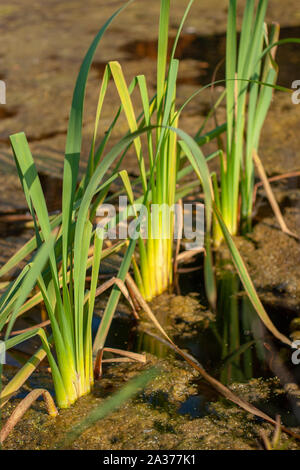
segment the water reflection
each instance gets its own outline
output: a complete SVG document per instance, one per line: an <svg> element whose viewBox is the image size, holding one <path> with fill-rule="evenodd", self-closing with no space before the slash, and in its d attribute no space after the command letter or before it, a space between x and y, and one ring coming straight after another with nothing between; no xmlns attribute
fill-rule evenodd
<svg viewBox="0 0 300 470"><path fill-rule="evenodd" d="M260 336L261 332L259 322L256 314L247 296L240 293L240 282L238 277L231 264L228 260L220 259L218 265L218 271L217 290L218 294L216 323L212 327L220 348L220 357L221 361L220 370L220 379L222 383L227 384L234 382L245 382L256 376L258 371L254 369L257 358L263 365L265 356L264 349ZM259 370L259 376L264 371Z"/></svg>

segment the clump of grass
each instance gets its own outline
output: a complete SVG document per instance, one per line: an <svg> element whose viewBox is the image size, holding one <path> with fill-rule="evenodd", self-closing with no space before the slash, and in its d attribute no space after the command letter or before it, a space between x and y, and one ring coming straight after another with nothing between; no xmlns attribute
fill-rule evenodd
<svg viewBox="0 0 300 470"><path fill-rule="evenodd" d="M219 136L224 130L224 126L219 126L207 135L195 135L198 147L178 128L181 112L190 99L177 111L176 106L176 86L179 62L175 57L176 47L186 18L194 1L189 1L178 30L168 62L168 48L170 0L161 0L158 40L156 95L149 100L146 78L143 74L135 77L134 81L139 89L143 111L143 121L138 125L133 104L130 97L132 86L127 87L121 65L116 62L110 62L105 72L103 82L107 83L109 76L113 77L120 98L130 131L135 132L144 125L147 134L146 149L142 145L141 138L136 138L134 142L140 173L139 180L142 186L143 197L135 202L130 180L123 178L131 206L135 208L134 212L137 217L145 217L148 230L145 241L141 232L138 241L138 256L133 256L132 263L136 282L145 299L149 301L166 290L173 282L173 271L175 208L176 202L195 187L194 181L184 186L180 184L181 178L194 172L199 176L204 190L207 204L206 209L206 277L212 285L210 249L211 185L209 172L206 161L215 156L215 154L205 158L199 146ZM141 215L136 208L141 201L146 207L146 214ZM146 156L148 156L149 167L146 171ZM186 160L190 164L184 167Z"/></svg>
<svg viewBox="0 0 300 470"><path fill-rule="evenodd" d="M174 57L176 44L185 18L193 2L190 1L181 24L170 59L169 68L167 73L168 34L169 26L170 0L161 1L158 42L156 96L150 102L147 89L146 78L143 74L135 78L139 89L143 108L144 124L147 128L153 124L157 129L147 131L147 151L149 162L149 171L146 172L145 156L140 138L135 139L134 144L140 171L140 176L147 213L148 236L145 242L141 235L138 240L139 252L139 261L133 260L133 265L136 281L145 299L150 300L155 296L163 292L172 282L173 271L172 266L174 226L174 208L177 178L179 167L179 156L177 142L177 135L169 127L178 128L179 113L175 111L176 84L179 62ZM109 70L115 82L131 133L138 129L134 110L120 64L112 61L109 65ZM127 187L132 205L134 203L129 181ZM158 206L159 211L155 216L151 209Z"/></svg>
<svg viewBox="0 0 300 470"><path fill-rule="evenodd" d="M103 350L112 319L121 293L119 284L114 286L107 304L93 346L91 338L91 326L101 258L128 244L118 275L119 281L124 281L132 263L140 291L147 300L163 291L172 281L173 214L169 212L167 223L160 216L156 221L156 237L150 224L149 238L144 241L141 235L103 251L103 229L93 231L93 223L98 206L106 199L111 182L121 176L130 203L125 215L138 215L137 202L146 205L148 219L152 204L172 206L176 200L194 187L194 182L183 188L176 189L177 182L185 175L194 171L204 190L206 222L205 246L206 252L205 275L208 294L211 301L215 302L215 288L210 247L213 212L231 252L236 268L251 301L266 326L282 341L290 344L289 340L277 331L261 304L248 273L219 210L218 193L214 190L206 160L199 146L223 131L222 126L208 135L199 137L195 140L178 127L180 112L175 110L176 80L179 63L174 57L176 45L185 17L194 0L189 2L176 38L167 73L167 47L170 0L161 0L157 72L157 94L149 101L145 76L137 76L127 88L120 64L111 61L106 67L100 90L95 122L95 129L86 174L76 190L81 149L83 103L88 72L97 46L104 32L121 8L106 22L93 41L83 61L75 87L68 129L64 167L62 213L55 217L49 216L36 168L24 133L11 136L16 165L35 227L35 235L0 271L1 276L38 248L38 252L31 263L27 265L16 280L9 284L0 301L0 331L6 326L6 347L10 348L38 334L41 339L42 346L1 393L1 404L21 386L46 354L52 371L58 405L66 408L80 396L89 392L93 383L93 354ZM44 301L51 324L52 333L49 337L41 326L10 338L15 319L42 300ZM96 147L97 130L108 83L112 76L121 100L121 105L101 143ZM119 173L119 167L131 144L136 148L143 194L140 199L135 200L132 185L125 170ZM107 153L106 146L123 108L130 128L128 134ZM143 109L141 115L136 118L130 96L135 87L139 88ZM147 172L141 139L142 134L146 134L149 168ZM92 267L91 285L88 292L85 287L86 271ZM40 291L29 300L28 297L37 281ZM180 165L186 158L190 162L188 167L180 170ZM137 242L139 247L139 263L134 255ZM54 345L56 356L51 353ZM111 170L115 160L118 164ZM151 119L155 116L154 127Z"/></svg>
<svg viewBox="0 0 300 470"><path fill-rule="evenodd" d="M103 26L92 43L83 61L75 86L67 136L63 181L62 213L57 216L49 215L37 171L24 132L11 136L11 142L18 172L35 228L35 236L1 268L0 275L6 273L37 248L37 253L15 281L9 284L0 301L0 331L6 327L5 338L6 350L37 335L41 338L42 346L1 392L1 405L24 383L46 354L51 368L58 406L62 408L70 406L77 398L89 392L94 382L91 326L101 258L119 249L123 242L108 250L103 251L103 229L93 231L93 222L98 207L105 199L112 181L121 174L126 189L130 194L130 184L126 172L119 173L118 168L130 145L134 143L136 150L140 149L140 134L147 132L143 127L149 124L148 119L154 110L147 107L145 82L143 77L138 77L129 89L125 86L120 67L115 63L110 63L106 70L100 91L95 123L95 128L87 171L78 188L76 190L81 149L83 102L88 73L96 48L104 32L121 8ZM122 104L131 123L131 133L126 136L104 156L107 142L121 112L120 108L100 145L96 148L96 135L106 88L110 75L114 77L119 92L123 99ZM41 301L44 302L51 325L52 334L48 336L45 330L38 326L23 333L10 337L16 318ZM97 339L104 345L120 293L119 287L113 289L111 299L104 314ZM139 127L133 119L130 107L130 94L137 83L140 88L144 102L143 119ZM161 102L167 97L167 111L160 111L162 125L170 124L169 112L172 105L173 92L164 90L164 80L161 76ZM130 266L135 243L131 243L120 268L119 279L123 280ZM176 138L170 136L170 130L163 130L161 125L160 133L169 137L157 137L164 145L174 145ZM147 189L144 162L139 158L141 175L146 197ZM90 290L86 290L86 271L92 268ZM37 282L40 291L31 298L27 298ZM111 166L118 157L120 161L111 173ZM162 15L169 11L162 2ZM195 143L196 153L200 153ZM96 342L95 353L99 349ZM101 183L106 175L106 182ZM112 176L107 177L108 170Z"/></svg>
<svg viewBox="0 0 300 470"><path fill-rule="evenodd" d="M273 46L278 41L279 33L279 25L272 25L269 31L264 21L268 4L268 0L260 0L256 9L254 0L247 0L245 7L239 43L237 39L237 0L230 0L229 5L226 50L226 90L227 134L225 152L221 156L221 175L220 192L216 183L214 184L216 201L231 234L236 235L240 227L243 233L251 230L252 216L254 176L253 152L258 150L261 131L271 103L273 92L273 88L276 82L278 69L275 60L275 48L271 49L268 54L263 55L264 47ZM214 238L217 246L223 238L219 225L215 224Z"/></svg>
<svg viewBox="0 0 300 470"><path fill-rule="evenodd" d="M94 382L92 347L92 322L103 243L103 230L93 230L93 219L96 209L107 192L114 176L101 185L101 181L106 174L112 163L127 143L119 146L108 154L93 172L89 171L76 192L76 188L81 148L82 124L82 114L85 88L89 70L95 50L103 34L113 19L124 7L110 18L96 36L85 57L78 76L74 92L66 144L66 150L64 166L62 214L54 218L49 216L44 196L36 168L24 133L14 134L10 139L19 176L34 224L35 232L35 240L31 240L2 271L8 270L24 257L37 247L38 251L32 262L26 266L16 280L9 284L0 301L0 331L6 326L5 342L6 350L37 335L41 338L42 347L14 378L1 394L1 403L5 402L27 378L46 354L51 368L58 406L62 408L70 406L79 397L89 392ZM41 300L44 302L51 325L52 333L49 337L43 328L37 327L20 334L10 337L15 320L22 313ZM33 301L25 301L37 282L40 292ZM86 273L88 268L92 269L90 289L86 291ZM55 357L51 351L53 345L55 349Z"/></svg>
<svg viewBox="0 0 300 470"><path fill-rule="evenodd" d="M20 287L15 303L10 301L14 298L15 289L9 290L2 304L1 327L9 320L6 335L6 348L8 349L36 335L40 336L50 364L59 408L67 407L79 397L89 392L93 382L92 343L91 328L102 249L103 239L100 231L92 233L93 227L89 215L89 207L97 185L93 184L93 178L87 188L79 206L75 227L71 217L68 222L67 229L68 241L66 255L62 260L56 256L54 242L58 243L58 234L52 235L49 215L39 179L25 135L22 133L11 136L11 140L17 167L29 208L34 221L37 245L41 247L32 264L27 267L27 273L22 272L22 284L19 276L16 287ZM52 339L48 338L43 328L37 328L8 339L16 316L34 285L37 281L51 323ZM92 267L92 273L90 290L86 292L85 285L87 267ZM50 347L51 343L55 345L56 360L52 354ZM62 238L59 243L64 242L63 228L67 226L62 225ZM92 237L95 242L91 248ZM102 176L106 169L104 164Z"/></svg>

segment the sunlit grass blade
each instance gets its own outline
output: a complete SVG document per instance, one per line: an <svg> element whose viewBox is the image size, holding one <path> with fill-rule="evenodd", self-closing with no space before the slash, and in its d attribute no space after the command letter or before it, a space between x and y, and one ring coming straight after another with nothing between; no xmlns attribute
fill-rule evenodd
<svg viewBox="0 0 300 470"><path fill-rule="evenodd" d="M27 264L15 281L12 281L3 294L0 299L0 332L6 322L6 318L13 307L13 304L17 298L19 294L19 290L22 282L30 268Z"/></svg>
<svg viewBox="0 0 300 470"><path fill-rule="evenodd" d="M94 169L98 162L95 159L95 149L98 127L102 109L107 89L111 74L110 71L110 67L107 65L105 68L103 77L100 89L96 113L94 128L94 132L91 146L90 155L87 173L89 177L94 173Z"/></svg>
<svg viewBox="0 0 300 470"><path fill-rule="evenodd" d="M26 197L31 214L35 222L37 244L40 245L41 241L38 229L38 224L40 225L44 241L50 237L51 231L49 216L44 196L38 174L29 147L26 137L24 133L20 133L11 136L10 138L19 175ZM59 285L58 274L54 247L53 245L49 255L49 262L54 290L52 296L57 307L57 311L58 319L62 333L67 345L71 344L72 340L70 326L71 319L68 308L63 308L62 300ZM67 350L70 357L71 351L68 345Z"/></svg>
<svg viewBox="0 0 300 470"><path fill-rule="evenodd" d="M233 134L233 126L235 110L235 82L234 82L236 71L236 0L232 0L229 2L228 21L227 29L226 46L226 79L228 80L226 89L227 109L227 153L230 154L232 148L234 135Z"/></svg>
<svg viewBox="0 0 300 470"><path fill-rule="evenodd" d="M37 328L29 332L17 335L5 341L5 346L7 350L37 335L39 336L42 342L43 348L45 351L51 368L52 376L56 392L56 397L60 407L67 407L70 405L70 401L65 389L62 377L60 371L52 354L49 345L48 339L45 332L42 328Z"/></svg>
<svg viewBox="0 0 300 470"><path fill-rule="evenodd" d="M84 355L86 363L85 365L86 375L86 382L92 384L94 379L93 374L92 347L92 339L90 333L92 329L92 322L94 311L94 306L100 266L102 250L103 246L104 230L101 228L97 228L94 238L94 252L92 268L91 282L89 295L88 308L85 330L86 330L85 337L85 353Z"/></svg>
<svg viewBox="0 0 300 470"><path fill-rule="evenodd" d="M283 87L275 85L278 69L275 60L275 48L282 42L278 40L279 30L278 25L273 25L269 32L266 24L264 23L268 4L268 0L262 0L257 3L253 0L247 0L244 10L241 34L238 43L237 24L237 0L230 0L229 5L227 28L226 51L226 113L227 121L226 125L227 135L226 153L221 162L220 193L220 209L224 220L230 233L234 235L239 232L246 233L251 230L252 222L252 200L254 181L254 168L252 158L253 151L258 150L261 131L269 109L274 89L278 90ZM214 242L217 247L222 241L221 231L216 228Z"/></svg>
<svg viewBox="0 0 300 470"><path fill-rule="evenodd" d="M122 103L124 112L125 112L129 127L129 128L132 133L136 131L138 127L135 115L134 110L130 96L120 64L117 62L110 62L109 64L112 75ZM146 178L146 173L144 160L142 154L142 147L141 142L139 136L134 142L141 174L143 187L145 192L147 187Z"/></svg>
<svg viewBox="0 0 300 470"><path fill-rule="evenodd" d="M46 357L46 353L45 349L41 346L36 352L18 372L14 376L2 389L0 395L0 407L3 407L12 396L14 396L36 369L44 358Z"/></svg>
<svg viewBox="0 0 300 470"><path fill-rule="evenodd" d="M167 63L168 40L169 22L170 0L162 0L160 10L159 30L158 47L157 70L157 102L158 122L160 125L160 118L162 111L165 88L166 67Z"/></svg>
<svg viewBox="0 0 300 470"><path fill-rule="evenodd" d="M35 284L38 277L41 273L48 259L54 243L54 236L50 236L46 242L42 246L38 252L31 266L25 277L17 299L14 306L7 328L5 336L6 340L8 338L12 329L19 310L24 303Z"/></svg>

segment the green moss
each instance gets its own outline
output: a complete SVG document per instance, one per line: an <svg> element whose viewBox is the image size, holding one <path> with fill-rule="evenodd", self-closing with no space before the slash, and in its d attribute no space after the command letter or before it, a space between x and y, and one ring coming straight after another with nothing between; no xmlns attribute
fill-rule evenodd
<svg viewBox="0 0 300 470"><path fill-rule="evenodd" d="M95 385L93 393L80 399L73 407L67 410L61 410L58 418L50 418L46 413L44 403L39 401L28 411L5 442L4 449L53 449L70 427L85 417L90 410L97 406L101 406L102 401L136 374L155 363L161 367L163 373L146 387L145 391L87 431L72 444L72 449L149 449L256 449L262 447L260 435L262 428L269 436L273 431L272 426L258 420L227 401L213 397L207 386L206 390L203 381L184 363L171 359L158 359L148 354L148 365L134 364L115 365L105 368L103 378ZM267 406L284 393L277 379L264 380L252 380L246 384L235 384L231 387L235 393L249 401ZM178 414L179 407L188 397L200 393L207 402L207 413L204 417L191 419L188 415ZM299 449L299 445L283 433L280 442L289 449ZM19 400L13 400L4 410L3 420L7 418Z"/></svg>

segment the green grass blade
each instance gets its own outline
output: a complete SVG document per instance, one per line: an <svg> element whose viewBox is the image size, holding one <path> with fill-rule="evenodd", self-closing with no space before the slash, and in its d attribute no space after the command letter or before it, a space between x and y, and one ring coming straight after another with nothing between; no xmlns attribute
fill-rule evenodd
<svg viewBox="0 0 300 470"><path fill-rule="evenodd" d="M98 350L103 348L105 343L108 332L116 309L121 293L120 289L115 284L112 290L101 320L101 322L94 340L93 349L93 353L97 354ZM121 264L117 277L124 282L126 275L129 270L132 258L136 245L137 240L130 240L129 246L127 249Z"/></svg>
<svg viewBox="0 0 300 470"><path fill-rule="evenodd" d="M282 39L275 42L266 47L260 56L257 61L258 62L263 59L265 55L269 54L273 48L281 45L288 44L300 44L300 38L288 38L286 39Z"/></svg>
<svg viewBox="0 0 300 470"><path fill-rule="evenodd" d="M54 358L51 352L48 339L45 332L42 328L38 328L28 332L17 335L9 339L5 339L5 346L7 350L37 335L39 336L43 344L43 348L46 352L48 358L52 373L53 380L55 388L57 401L60 407L66 407L70 404L68 399L66 393L61 375Z"/></svg>
<svg viewBox="0 0 300 470"><path fill-rule="evenodd" d="M194 1L195 0L191 0L186 8L186 9L182 18L178 29L176 35L172 50L170 59L170 63L174 58L176 53L176 50L181 33L186 19Z"/></svg>
<svg viewBox="0 0 300 470"><path fill-rule="evenodd" d="M41 240L38 229L38 224L40 225L44 241L50 237L51 231L49 216L43 192L36 168L26 137L24 133L19 133L11 136L10 138L19 175L24 190L31 214L35 222L37 243L39 245L41 244ZM58 306L62 312L61 298L59 288L58 275L55 254L53 246L49 254L49 258L51 271L55 288ZM61 314L61 322L65 323L64 317ZM39 223L37 224L36 217Z"/></svg>
<svg viewBox="0 0 300 470"><path fill-rule="evenodd" d="M228 156L231 152L231 147L232 147L234 123L235 103L235 80L234 82L236 71L236 53L237 55L236 47L237 49L236 43L237 39L236 32L236 0L230 0L229 4L228 19L226 41L226 80L227 100L227 150Z"/></svg>
<svg viewBox="0 0 300 470"><path fill-rule="evenodd" d="M146 83L146 79L144 75L139 75L141 76L137 76L137 80L139 87L142 101L145 124L145 127L149 127L151 124L151 114L150 105L147 87ZM147 134L148 153L150 170L152 169L153 165L153 149L152 134L150 130ZM152 192L153 190L155 188L152 188Z"/></svg>
<svg viewBox="0 0 300 470"><path fill-rule="evenodd" d="M279 332L270 319L261 302L257 294L254 286L244 262L236 247L232 238L217 207L214 202L213 206L213 210L216 217L222 230L225 239L232 256L233 261L242 283L250 300L252 304L262 321L268 329L272 332L275 337L279 339L286 344L291 345L291 341L284 335Z"/></svg>
<svg viewBox="0 0 300 470"><path fill-rule="evenodd" d="M37 240L35 235L15 253L0 269L0 278L6 274L14 268L37 248ZM50 226L51 230L57 227L61 222L61 213L51 221ZM40 235L43 240L42 235L40 231Z"/></svg>
<svg viewBox="0 0 300 470"><path fill-rule="evenodd" d="M162 111L164 96L165 85L166 69L167 60L168 42L169 20L170 0L161 0L159 29L158 46L157 71L157 102L158 122L160 125L160 116Z"/></svg>
<svg viewBox="0 0 300 470"><path fill-rule="evenodd" d="M131 133L137 131L138 127L135 115L134 110L128 89L120 64L115 61L113 62L109 62L110 69L118 92L120 97L121 102L126 116ZM146 191L147 185L145 165L142 153L142 147L140 138L139 137L134 140L134 144L136 151L141 174L143 187L144 191Z"/></svg>
<svg viewBox="0 0 300 470"><path fill-rule="evenodd" d="M7 339L11 333L14 322L17 316L19 310L24 303L35 284L38 277L41 273L49 257L50 252L53 248L54 242L54 236L51 235L46 242L42 245L37 254L33 262L31 267L24 280L20 289L19 295L14 307L6 332L5 338Z"/></svg>
<svg viewBox="0 0 300 470"><path fill-rule="evenodd" d="M62 220L63 244L62 252L63 256L63 272L65 278L66 276L70 225L77 181L82 139L82 125L83 107L86 84L91 64L98 45L104 33L115 17L134 0L129 0L110 17L103 26L98 33L91 44L83 61L79 72L74 90L67 135L64 167L62 213L63 213Z"/></svg>
<svg viewBox="0 0 300 470"><path fill-rule="evenodd" d="M7 316L9 315L10 309L12 309L13 304L18 296L19 294L19 289L24 278L30 268L27 264L15 281L12 281L9 285L6 290L1 297L0 302L0 331L1 331L6 321Z"/></svg>
<svg viewBox="0 0 300 470"><path fill-rule="evenodd" d="M46 357L46 353L45 349L41 346L36 352L27 362L2 389L0 395L0 408L20 389L36 369L42 360ZM47 341L50 342L50 339Z"/></svg>
<svg viewBox="0 0 300 470"><path fill-rule="evenodd" d="M238 76L242 76L245 65L246 60L247 62L248 56L249 40L251 44L252 31L254 10L255 6L255 0L247 0L244 12L241 33L239 48L238 59Z"/></svg>
<svg viewBox="0 0 300 470"><path fill-rule="evenodd" d="M95 165L95 147L97 134L99 123L101 113L107 89L111 74L110 71L110 67L107 65L105 68L100 90L99 95L96 113L93 138L92 137L92 142L88 167L88 173L90 178L94 171Z"/></svg>
<svg viewBox="0 0 300 470"><path fill-rule="evenodd" d="M43 192L33 159L25 134L22 132L11 136L10 139L18 172L31 213L34 219L35 215L33 209L35 210L37 217L44 239L48 238L51 231L50 227L49 216ZM36 238L40 239L39 234Z"/></svg>

